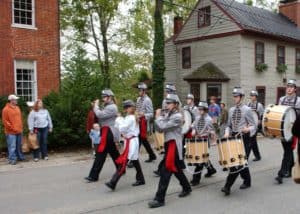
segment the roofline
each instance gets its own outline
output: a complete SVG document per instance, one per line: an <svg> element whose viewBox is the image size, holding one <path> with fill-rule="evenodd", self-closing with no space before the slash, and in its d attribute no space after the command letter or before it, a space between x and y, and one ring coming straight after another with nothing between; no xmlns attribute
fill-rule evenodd
<svg viewBox="0 0 300 214"><path fill-rule="evenodd" d="M207 78L183 78L184 81L191 82L205 82L203 81L208 82L227 82L231 79L219 79L215 78L217 79Z"/></svg>
<svg viewBox="0 0 300 214"><path fill-rule="evenodd" d="M209 0L212 2L227 16L238 26L241 30L244 29L242 25L235 20L237 19L233 19L235 18L229 14L222 6L220 6L218 2L214 0Z"/></svg>

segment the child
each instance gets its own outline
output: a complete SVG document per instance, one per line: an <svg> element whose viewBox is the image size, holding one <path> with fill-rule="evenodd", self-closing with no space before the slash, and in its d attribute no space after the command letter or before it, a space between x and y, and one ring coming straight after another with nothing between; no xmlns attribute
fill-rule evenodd
<svg viewBox="0 0 300 214"><path fill-rule="evenodd" d="M109 182L104 184L112 190L114 190L116 186L118 181L123 174L125 174L126 166L128 161L132 161L131 162L136 170L136 182L131 185L133 186L137 186L145 184L144 176L138 159L139 151L139 142L138 138L139 134L139 126L137 122L137 118L135 116L135 103L131 100L127 100L123 102L123 108L127 114L125 118L118 120L117 125L122 136L124 137L125 143L124 151L115 161L117 165L117 170Z"/></svg>
<svg viewBox="0 0 300 214"><path fill-rule="evenodd" d="M94 127L90 130L89 135L90 138L92 143L92 148L94 149L93 151L93 155L95 155L99 144L100 144L101 135L100 130L100 125L98 123L94 123L93 126Z"/></svg>

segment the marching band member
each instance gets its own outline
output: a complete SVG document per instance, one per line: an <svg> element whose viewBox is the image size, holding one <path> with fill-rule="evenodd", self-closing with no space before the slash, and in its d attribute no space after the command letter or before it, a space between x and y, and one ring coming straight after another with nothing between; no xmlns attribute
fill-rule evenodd
<svg viewBox="0 0 300 214"><path fill-rule="evenodd" d="M153 116L153 110L152 101L146 92L148 86L144 83L139 83L138 86L139 92L139 96L137 100L137 111L139 119L140 134L139 135L139 143L144 146L146 150L149 155L149 159L144 162L151 162L154 160L156 160L156 156L149 143L147 139L147 121L149 124L149 122Z"/></svg>
<svg viewBox="0 0 300 214"><path fill-rule="evenodd" d="M118 114L118 109L116 104L115 104L113 92L109 89L106 89L101 92L102 100L104 103L104 109L100 111L99 104L99 100L94 101L94 111L97 117L101 127L101 142L98 146L94 162L89 174L89 176L84 178L89 182L94 182L98 181L99 175L106 159L107 153L109 153L113 160L115 164L116 168L118 167L115 161L120 155L115 144L119 140L118 137L119 136L118 131L114 126L115 124L115 120Z"/></svg>
<svg viewBox="0 0 300 214"><path fill-rule="evenodd" d="M200 101L198 105L199 113L191 127L192 127L192 135L204 140L208 140L210 134L211 135L215 135L215 131L212 123L212 119L208 114L208 106L207 102L203 101ZM194 171L193 178L191 182L191 186L195 186L199 184L201 179L201 171L203 170L203 166L206 166L208 170L207 174L205 174L205 177L211 177L211 175L215 174L216 170L213 166L209 160L207 164L201 163L203 164L197 164Z"/></svg>
<svg viewBox="0 0 300 214"><path fill-rule="evenodd" d="M172 174L174 174L179 181L183 189L181 193L177 196L184 197L190 194L192 190L186 177L182 170L185 166L183 161L182 146L182 136L181 132L182 120L183 120L182 115L179 111L179 99L177 95L173 94L168 94L165 100L168 111L168 115L161 116L161 111L159 110L156 111L156 116L155 125L158 131L163 132L165 141L164 145L165 147L165 156L160 172L160 179L158 189L155 196L154 200L150 201L148 205L150 208L154 208L164 206L166 193Z"/></svg>
<svg viewBox="0 0 300 214"><path fill-rule="evenodd" d="M253 111L257 113L258 117L258 127L262 126L261 125L261 121L264 113L264 109L263 105L259 102L257 101L258 93L256 90L254 90L250 92L250 97L251 101L247 104L251 109ZM248 159L252 149L255 157L253 160L253 161L257 161L261 160L261 156L259 150L257 142L257 136L258 128L256 132L250 139L250 141L249 145L246 145L246 153L247 159Z"/></svg>
<svg viewBox="0 0 300 214"><path fill-rule="evenodd" d="M291 171L294 164L294 160L293 151L297 142L292 140L288 141L287 141L282 138L281 141L282 146L284 151L283 156L281 167L278 173L278 176L274 179L280 184L282 184L284 176L285 177L291 177ZM296 92L297 88L296 84L296 80L293 80L293 79L288 81L286 88L286 96L281 97L278 104L281 105L285 105L293 107L297 110L299 111L300 109L300 97L297 97Z"/></svg>
<svg viewBox="0 0 300 214"><path fill-rule="evenodd" d="M145 179L138 159L139 153L139 141L138 137L139 133L139 125L135 116L135 103L131 100L127 100L123 102L123 107L127 114L125 118L121 118L118 122L118 126L120 134L124 137L125 141L125 145L123 153L114 161L118 164L118 169L113 176L109 182L105 183L106 186L113 190L114 190L120 177L125 173L128 160L130 160L136 170L136 182L131 185L134 186L145 185Z"/></svg>
<svg viewBox="0 0 300 214"><path fill-rule="evenodd" d="M256 125L253 116L249 107L242 103L244 97L244 93L240 87L235 87L233 90L233 98L235 106L230 108L229 113L229 117L228 124L226 128L224 137L227 138L231 135L231 136L235 136L242 133L243 142L244 140L244 145L249 143L250 137L254 135L256 131ZM225 186L220 190L226 194L224 195L229 195L231 187L234 183L239 173L244 181L240 188L241 189L245 189L251 187L251 178L249 169L247 165L245 166L230 167Z"/></svg>
<svg viewBox="0 0 300 214"><path fill-rule="evenodd" d="M176 88L174 84L167 83L165 87L165 91L164 96L165 98L162 103L162 107L161 114L164 115L168 114L168 110L166 102L166 98L168 95L169 94L175 94L176 96ZM158 166L158 169L152 172L158 177L160 176L160 170L162 166L163 162L163 160L161 160ZM181 106L180 99L179 101L179 106Z"/></svg>
<svg viewBox="0 0 300 214"><path fill-rule="evenodd" d="M182 108L185 110L189 112L191 116L191 122L193 123L198 115L199 113L198 109L194 102L194 95L192 94L187 94L186 99L186 105ZM183 154L185 154L185 143L186 139L191 139L192 137L192 128L190 128L190 129L185 135L184 133L183 140Z"/></svg>

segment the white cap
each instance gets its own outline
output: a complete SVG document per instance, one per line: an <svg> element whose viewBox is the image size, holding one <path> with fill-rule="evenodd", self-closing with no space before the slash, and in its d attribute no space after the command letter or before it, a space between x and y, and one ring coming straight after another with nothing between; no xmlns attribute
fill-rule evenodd
<svg viewBox="0 0 300 214"><path fill-rule="evenodd" d="M28 107L33 107L34 106L34 102L33 101L30 101L26 102L26 103Z"/></svg>
<svg viewBox="0 0 300 214"><path fill-rule="evenodd" d="M14 94L12 94L8 96L8 100L10 101L11 100L17 100L20 98L18 97Z"/></svg>

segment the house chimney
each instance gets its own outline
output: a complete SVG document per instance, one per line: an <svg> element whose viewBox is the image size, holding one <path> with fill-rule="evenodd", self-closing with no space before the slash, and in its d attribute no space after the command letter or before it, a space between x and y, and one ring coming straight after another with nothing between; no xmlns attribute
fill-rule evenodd
<svg viewBox="0 0 300 214"><path fill-rule="evenodd" d="M280 2L279 9L279 13L280 13L288 18L292 21L299 27L300 27L300 0L281 0Z"/></svg>
<svg viewBox="0 0 300 214"><path fill-rule="evenodd" d="M177 35L180 31L183 25L183 19L182 17L178 17L178 16L174 18L174 35Z"/></svg>

